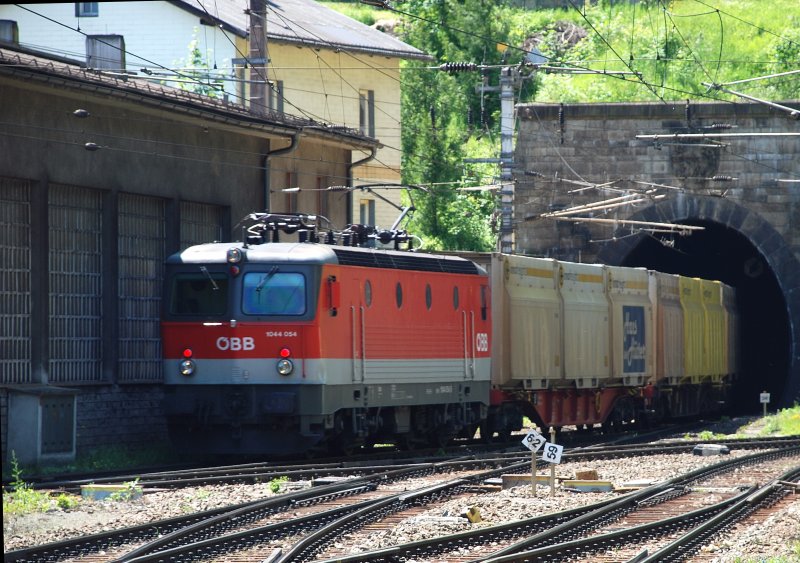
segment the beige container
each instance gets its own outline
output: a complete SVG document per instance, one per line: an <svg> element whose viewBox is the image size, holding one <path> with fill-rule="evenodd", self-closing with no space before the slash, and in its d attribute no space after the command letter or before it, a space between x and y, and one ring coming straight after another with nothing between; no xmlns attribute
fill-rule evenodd
<svg viewBox="0 0 800 563"><path fill-rule="evenodd" d="M497 386L520 386L531 389L541 389L549 387L561 379L562 362L561 353L561 304L557 289L558 279L558 264L555 260L502 254L494 254L492 261L493 356L492 381Z"/></svg>
<svg viewBox="0 0 800 563"><path fill-rule="evenodd" d="M559 261L561 298L563 304L564 364L564 377L567 383L574 383L579 388L595 387L608 380L611 375L609 327L609 303L606 290L607 285L605 271L603 265L577 264Z"/></svg>
<svg viewBox="0 0 800 563"><path fill-rule="evenodd" d="M684 377L684 344L683 331L684 327L683 310L681 306L679 276L655 271L649 271L649 291L651 303L655 309L653 328L653 342L656 350L655 365L655 381L659 383L664 380L671 385L677 384Z"/></svg>
<svg viewBox="0 0 800 563"><path fill-rule="evenodd" d="M620 379L625 386L640 386L649 381L654 374L654 343L652 331L653 312L649 294L649 275L647 269L605 266L608 289L608 296L610 304L610 320L612 375L614 379Z"/></svg>

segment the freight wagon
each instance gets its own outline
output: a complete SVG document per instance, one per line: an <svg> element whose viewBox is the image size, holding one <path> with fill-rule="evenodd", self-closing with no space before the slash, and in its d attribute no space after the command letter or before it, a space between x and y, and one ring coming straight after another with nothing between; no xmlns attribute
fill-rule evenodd
<svg viewBox="0 0 800 563"><path fill-rule="evenodd" d="M718 413L736 376L738 319L733 288L721 283L642 269L574 263L534 257L494 254L491 260L493 318L492 411L515 409L545 427L571 425L587 428L599 423L610 430L624 424L656 421L666 418Z"/></svg>
<svg viewBox="0 0 800 563"><path fill-rule="evenodd" d="M493 254L471 259L380 247L383 242L396 246L403 233L371 231L359 225L345 236L320 235L308 216L257 214L242 242L196 245L167 259L162 324L167 421L171 439L181 450L211 453L284 455L318 451L349 451L358 446L390 441L405 447L443 444L457 436L505 437L521 428L524 415L543 426L617 429L624 425L719 411L736 372L738 321L733 288L720 283L639 269L565 262L524 256ZM300 242L278 242L278 230L294 233Z"/></svg>

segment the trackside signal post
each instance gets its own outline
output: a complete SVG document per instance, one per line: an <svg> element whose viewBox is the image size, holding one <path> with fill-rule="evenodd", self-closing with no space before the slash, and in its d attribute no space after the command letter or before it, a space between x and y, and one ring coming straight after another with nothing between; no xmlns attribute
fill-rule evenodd
<svg viewBox="0 0 800 563"><path fill-rule="evenodd" d="M555 465L559 463L563 452L563 446L555 444L555 437L556 433L555 428L551 427L550 431L551 437L551 442L546 442L545 437L538 433L535 427L526 434L522 441L523 445L531 450L532 489L535 496L536 494L536 465L535 454L539 449L544 448L542 458L545 461L551 464L550 484L551 490L551 497L555 495Z"/></svg>

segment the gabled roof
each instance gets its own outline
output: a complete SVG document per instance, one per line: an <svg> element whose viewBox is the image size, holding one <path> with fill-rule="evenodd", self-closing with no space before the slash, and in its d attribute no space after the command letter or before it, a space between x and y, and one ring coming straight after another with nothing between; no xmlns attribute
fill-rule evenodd
<svg viewBox="0 0 800 563"><path fill-rule="evenodd" d="M46 84L62 92L69 90L83 91L170 111L177 116L214 122L224 128L232 128L248 134L290 136L300 133L304 135L346 145L359 150L366 150L380 145L377 141L361 134L356 130L343 127L329 126L311 120L276 112L261 116L250 113L242 106L127 75L88 69L76 62L72 63L43 56L20 47L0 42L0 81L6 77L30 83Z"/></svg>
<svg viewBox="0 0 800 563"><path fill-rule="evenodd" d="M328 48L408 59L431 60L430 56L390 35L363 24L312 0L265 0L267 7L267 33L268 41L294 44L316 48ZM243 37L249 27L249 15L244 12L249 6L249 0L176 0L175 4L201 16L209 16Z"/></svg>

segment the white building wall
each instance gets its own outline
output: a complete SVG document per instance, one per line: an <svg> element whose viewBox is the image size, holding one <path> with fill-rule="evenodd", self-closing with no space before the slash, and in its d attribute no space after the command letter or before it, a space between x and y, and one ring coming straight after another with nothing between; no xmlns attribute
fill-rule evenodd
<svg viewBox="0 0 800 563"><path fill-rule="evenodd" d="M211 68L216 63L219 71L226 76L232 76L231 60L237 56L234 46L237 37L216 27L200 25L200 18L168 2L160 1L136 1L132 2L100 2L98 17L75 17L75 3L22 4L26 8L6 4L0 5L0 19L12 20L18 23L20 45L82 61L86 61L86 35L122 35L125 41L127 71L139 72L144 67L157 73L161 67L173 69L186 64L190 58L189 45L196 37L200 51L205 55ZM229 81L225 83L226 92L232 97L236 91L234 84Z"/></svg>

